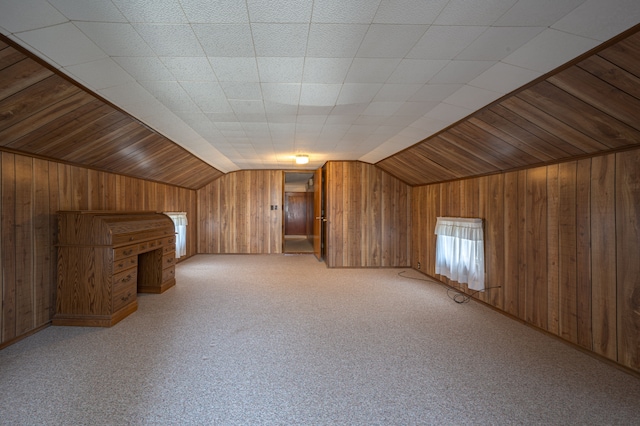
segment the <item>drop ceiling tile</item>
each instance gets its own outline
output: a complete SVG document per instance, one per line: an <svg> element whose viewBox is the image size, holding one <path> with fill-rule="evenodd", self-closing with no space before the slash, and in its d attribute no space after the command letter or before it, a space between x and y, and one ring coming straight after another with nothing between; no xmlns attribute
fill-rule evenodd
<svg viewBox="0 0 640 426"><path fill-rule="evenodd" d="M104 58L99 60L71 66L65 68L70 74L83 81L93 90L97 90L128 83L133 81L133 78L114 61L110 58Z"/></svg>
<svg viewBox="0 0 640 426"><path fill-rule="evenodd" d="M378 8L373 21L374 23L395 24L431 24L436 18L448 1L449 0L433 0L426 2L423 0L382 0Z"/></svg>
<svg viewBox="0 0 640 426"><path fill-rule="evenodd" d="M400 59L384 59L362 58L355 58L347 75L344 83L384 83L393 72L400 62Z"/></svg>
<svg viewBox="0 0 640 426"><path fill-rule="evenodd" d="M355 114L358 114L366 109L367 103L372 101L375 96L382 86L382 84L371 84L349 83L345 83L343 86L337 101L337 105L343 105L356 104L355 107L359 111ZM334 110L335 114L339 110Z"/></svg>
<svg viewBox="0 0 640 426"><path fill-rule="evenodd" d="M552 28L567 32L573 34L596 39L602 41L608 40L625 30L632 27L640 22L640 4L635 0L610 0L604 1L588 0L553 25Z"/></svg>
<svg viewBox="0 0 640 426"><path fill-rule="evenodd" d="M447 127L450 123L447 121L440 120L426 116L423 116L412 123L411 127L417 128L423 131L424 137L427 137L436 133L437 133Z"/></svg>
<svg viewBox="0 0 640 426"><path fill-rule="evenodd" d="M328 120L334 123L342 123L353 122L357 115L361 114L366 108L369 102L345 102L354 99L352 100L362 99L375 96L375 93L370 94L366 93L367 88L357 87L345 87L341 91L336 105L332 110ZM354 86L371 86L369 85L351 85ZM345 100L341 103L341 96Z"/></svg>
<svg viewBox="0 0 640 426"><path fill-rule="evenodd" d="M240 120L240 115L264 114L264 109L263 102L256 100L229 100L229 103ZM243 120L246 121L253 121L251 120Z"/></svg>
<svg viewBox="0 0 640 426"><path fill-rule="evenodd" d="M321 114L317 115L309 114L299 114L296 121L297 124L307 124L324 125L327 119L327 114Z"/></svg>
<svg viewBox="0 0 640 426"><path fill-rule="evenodd" d="M285 83L301 83L303 70L304 58L302 57L295 58L285 57L258 57L257 60L260 77L260 81L264 82Z"/></svg>
<svg viewBox="0 0 640 426"><path fill-rule="evenodd" d="M309 32L306 55L312 57L347 58L352 58L356 53L368 29L368 25L325 24L311 24Z"/></svg>
<svg viewBox="0 0 640 426"><path fill-rule="evenodd" d="M127 22L126 18L112 2L100 1L89 2L85 0L48 0L49 3L66 16L70 20L105 22Z"/></svg>
<svg viewBox="0 0 640 426"><path fill-rule="evenodd" d="M214 1L208 0L180 0L184 11L190 23L248 23L248 14L245 2L236 0L218 0Z"/></svg>
<svg viewBox="0 0 640 426"><path fill-rule="evenodd" d="M127 18L131 22L175 23L180 23L187 22L186 17L178 0L138 0L134 1L128 0L111 0Z"/></svg>
<svg viewBox="0 0 640 426"><path fill-rule="evenodd" d="M469 85L505 94L510 92L526 84L542 75L542 72L533 71L523 68L517 67L501 62L499 62L490 68L481 75L470 81Z"/></svg>
<svg viewBox="0 0 640 426"><path fill-rule="evenodd" d="M270 102L297 106L300 96L300 84L294 83L262 83L262 95L265 102ZM295 114L294 110L293 114Z"/></svg>
<svg viewBox="0 0 640 426"><path fill-rule="evenodd" d="M220 57L253 57L255 54L251 32L250 25L246 24L193 24L191 25L207 56Z"/></svg>
<svg viewBox="0 0 640 426"><path fill-rule="evenodd" d="M368 24L372 22L379 4L380 0L352 0L348 1L340 0L315 0L313 8L312 22L331 23L361 23Z"/></svg>
<svg viewBox="0 0 640 426"><path fill-rule="evenodd" d="M305 57L303 76L302 83L324 83L328 84L333 83L343 83L345 79L350 66L352 62L352 58L325 58Z"/></svg>
<svg viewBox="0 0 640 426"><path fill-rule="evenodd" d="M162 61L177 80L182 81L218 81L212 69L211 65L206 57L162 57Z"/></svg>
<svg viewBox="0 0 640 426"><path fill-rule="evenodd" d="M211 121L215 123L218 122L235 122L236 120L235 113L231 112L225 113L211 113L205 112L205 114ZM229 108L231 110L230 105Z"/></svg>
<svg viewBox="0 0 640 426"><path fill-rule="evenodd" d="M425 33L407 55L408 58L421 59L452 59L481 35L488 28L483 26L430 26Z"/></svg>
<svg viewBox="0 0 640 426"><path fill-rule="evenodd" d="M424 84L432 78L450 62L446 60L430 60L408 59L403 59L394 71L387 81L388 83L405 84Z"/></svg>
<svg viewBox="0 0 640 426"><path fill-rule="evenodd" d="M372 101L368 106L363 112L362 114L366 116L390 116L394 114L405 102L380 102Z"/></svg>
<svg viewBox="0 0 640 426"><path fill-rule="evenodd" d="M425 115L425 117L438 120L452 124L466 117L475 111L471 109L444 103L440 103Z"/></svg>
<svg viewBox="0 0 640 426"><path fill-rule="evenodd" d="M137 82L132 81L128 83L99 90L99 93L114 104L124 107L134 104L139 104L157 102L157 100L145 89Z"/></svg>
<svg viewBox="0 0 640 426"><path fill-rule="evenodd" d="M264 103L265 112L270 118L279 122L290 122L289 118L294 117L291 121L295 121L295 116L297 113L298 107L297 103L295 104L288 104L265 100ZM263 96L264 94L264 85L263 87Z"/></svg>
<svg viewBox="0 0 640 426"><path fill-rule="evenodd" d="M74 24L109 56L154 56L154 52L131 25L122 23L84 22L77 22Z"/></svg>
<svg viewBox="0 0 640 426"><path fill-rule="evenodd" d="M333 106L335 105L342 86L339 84L306 84L302 84L300 99L300 105L319 106Z"/></svg>
<svg viewBox="0 0 640 426"><path fill-rule="evenodd" d="M410 99L412 101L440 101L446 98L462 87L462 84L433 84L429 83L422 86Z"/></svg>
<svg viewBox="0 0 640 426"><path fill-rule="evenodd" d="M414 122L416 118L415 114L404 115L400 115L394 114L393 116L385 118L377 123L380 125L389 126L398 126L402 127L407 126Z"/></svg>
<svg viewBox="0 0 640 426"><path fill-rule="evenodd" d="M324 106L310 105L304 105L300 104L298 108L298 117L303 116L320 116L318 115L328 116L332 111L334 107L333 105Z"/></svg>
<svg viewBox="0 0 640 426"><path fill-rule="evenodd" d="M162 24L134 24L134 28L158 56L185 56L189 57L198 56L204 56L204 52L190 25Z"/></svg>
<svg viewBox="0 0 640 426"><path fill-rule="evenodd" d="M503 62L513 65L544 73L549 71L565 63L599 44L599 42L552 29L547 29L519 49L515 52L503 59Z"/></svg>
<svg viewBox="0 0 640 426"><path fill-rule="evenodd" d="M220 82L220 86L221 86L226 95L227 99L254 100L262 100L262 91L259 83L255 82Z"/></svg>
<svg viewBox="0 0 640 426"><path fill-rule="evenodd" d="M543 31L543 27L494 27L488 29L479 37L458 55L454 59L461 60L500 60L507 56Z"/></svg>
<svg viewBox="0 0 640 426"><path fill-rule="evenodd" d="M236 81L259 82L258 70L255 57L209 57L209 60L219 81Z"/></svg>
<svg viewBox="0 0 640 426"><path fill-rule="evenodd" d="M139 83L157 99L168 108L176 111L199 112L200 110L184 89L177 82L165 81L145 81Z"/></svg>
<svg viewBox="0 0 640 426"><path fill-rule="evenodd" d="M0 13L0 25L12 33L33 30L65 23L68 19L64 16L48 3L37 0L22 0L18 1L2 1L2 13Z"/></svg>
<svg viewBox="0 0 640 426"><path fill-rule="evenodd" d="M247 0L248 9L251 22L293 23L308 23L311 18L311 13L313 2L312 0L274 0L266 2L262 0Z"/></svg>
<svg viewBox="0 0 640 426"><path fill-rule="evenodd" d="M202 112L207 113L227 114L232 112L231 106L228 103L224 92L218 83L212 82L182 81L180 85L200 109Z"/></svg>
<svg viewBox="0 0 640 426"><path fill-rule="evenodd" d="M471 109L477 110L502 97L503 94L467 85L465 85L460 89L443 101L445 103Z"/></svg>
<svg viewBox="0 0 640 426"><path fill-rule="evenodd" d="M498 61L459 61L455 60L449 62L444 68L429 81L430 84L452 84L459 83L464 84L481 74L494 65Z"/></svg>
<svg viewBox="0 0 640 426"><path fill-rule="evenodd" d="M440 102L434 101L429 101L425 102L406 102L396 111L395 116L401 116L418 117L423 115L430 111L438 105L440 104Z"/></svg>
<svg viewBox="0 0 640 426"><path fill-rule="evenodd" d="M406 101L410 99L415 93L421 89L423 85L419 84L384 84L376 95L373 101Z"/></svg>
<svg viewBox="0 0 640 426"><path fill-rule="evenodd" d="M445 7L434 22L435 25L491 25L503 14L516 3L517 0L476 0L472 1L464 0L451 0Z"/></svg>
<svg viewBox="0 0 640 426"><path fill-rule="evenodd" d="M160 59L154 56L146 56L144 57L114 57L113 59L126 71L135 79L140 81L149 80L167 81L176 79L173 75L166 67Z"/></svg>
<svg viewBox="0 0 640 426"><path fill-rule="evenodd" d="M266 116L264 112L260 112L262 113L236 113L237 120L240 122L266 122ZM254 102L252 101L243 101L246 102Z"/></svg>
<svg viewBox="0 0 640 426"><path fill-rule="evenodd" d="M290 57L301 57L305 55L309 25L307 24L283 24L261 23L252 23L251 28L255 49L256 56Z"/></svg>
<svg viewBox="0 0 640 426"><path fill-rule="evenodd" d="M403 25L381 24L372 24L366 34L357 52L356 56L362 58L403 58L412 48L425 32L429 26L423 25Z"/></svg>
<svg viewBox="0 0 640 426"><path fill-rule="evenodd" d="M68 23L36 30L29 31L16 35L26 44L41 52L61 66L68 66L98 60L106 56L102 50L72 24Z"/></svg>
<svg viewBox="0 0 640 426"><path fill-rule="evenodd" d="M498 19L493 25L496 26L537 26L546 27L550 26L584 2L586 0L565 0L561 1L553 0L520 0Z"/></svg>

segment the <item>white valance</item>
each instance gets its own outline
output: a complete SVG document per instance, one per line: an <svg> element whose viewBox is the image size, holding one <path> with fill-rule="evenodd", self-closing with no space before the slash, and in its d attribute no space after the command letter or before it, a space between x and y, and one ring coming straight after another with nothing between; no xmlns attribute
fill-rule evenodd
<svg viewBox="0 0 640 426"><path fill-rule="evenodd" d="M186 228L187 224L188 224L186 212L163 212L171 218L174 223L175 228L176 232L176 252L175 250L176 259L186 255L186 235L187 237Z"/></svg>
<svg viewBox="0 0 640 426"><path fill-rule="evenodd" d="M467 283L469 288L475 290L484 290L484 252L483 221L479 218L462 218L438 217L435 232L437 236L436 247L436 259L435 270L436 274L443 275L454 281L462 283Z"/></svg>
<svg viewBox="0 0 640 426"><path fill-rule="evenodd" d="M175 226L185 226L188 224L186 212L165 212L165 214L169 216L173 221Z"/></svg>

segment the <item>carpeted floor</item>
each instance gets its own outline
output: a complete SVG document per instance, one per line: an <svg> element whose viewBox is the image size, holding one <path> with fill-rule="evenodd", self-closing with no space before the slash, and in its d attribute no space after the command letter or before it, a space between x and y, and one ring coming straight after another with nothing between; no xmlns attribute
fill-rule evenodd
<svg viewBox="0 0 640 426"><path fill-rule="evenodd" d="M441 285L398 276L398 269L328 269L311 255L198 255L177 265L177 286L161 295L139 295L139 310L112 328L50 327L0 352L0 425L201 424L230 425L276 424L288 425L538 424L542 425L601 424L640 425L640 380L474 302L456 305Z"/></svg>
<svg viewBox="0 0 640 426"><path fill-rule="evenodd" d="M306 236L285 236L284 253L313 253L314 250L313 245Z"/></svg>

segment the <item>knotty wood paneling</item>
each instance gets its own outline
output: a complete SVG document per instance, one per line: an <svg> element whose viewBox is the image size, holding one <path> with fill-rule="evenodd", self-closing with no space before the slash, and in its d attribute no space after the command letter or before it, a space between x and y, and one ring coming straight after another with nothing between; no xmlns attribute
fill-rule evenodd
<svg viewBox="0 0 640 426"><path fill-rule="evenodd" d="M55 303L56 273L56 250L57 232L56 211L61 210L91 209L96 210L132 210L185 211L190 222L187 228L187 256L195 255L197 228L195 191L184 188L129 177L18 154L0 151L0 167L2 173L0 183L0 212L2 216L0 248L0 292L3 301L0 316L0 347L50 323Z"/></svg>
<svg viewBox="0 0 640 426"><path fill-rule="evenodd" d="M327 207L326 212L328 232L327 240L327 267L395 267L408 266L410 262L409 252L410 248L411 199L410 188L404 183L373 165L357 162L328 162L327 167Z"/></svg>
<svg viewBox="0 0 640 426"><path fill-rule="evenodd" d="M220 177L222 173L163 136L108 103L102 99L43 65L0 34L0 130L0 146L18 152L41 156L49 159L154 181L195 189Z"/></svg>
<svg viewBox="0 0 640 426"><path fill-rule="evenodd" d="M412 266L415 270L419 261L422 272L455 286L498 309L604 357L608 358L636 371L640 371L640 220L640 148L557 164L488 176L416 187L412 189ZM465 287L435 275L435 217L440 216L469 216L476 213L485 220L486 289L484 295L474 294Z"/></svg>
<svg viewBox="0 0 640 426"><path fill-rule="evenodd" d="M248 170L230 173L205 186L197 191L199 226L198 253L282 253L283 170ZM271 206L277 206L277 210L271 210Z"/></svg>
<svg viewBox="0 0 640 426"><path fill-rule="evenodd" d="M377 163L383 169L411 185L421 185L555 163L574 157L616 151L640 144L640 123L637 112L640 107L640 73L637 58L640 47L639 25L618 39L605 44L597 51L578 59L568 66L552 72L530 86L523 88L476 112L447 129Z"/></svg>

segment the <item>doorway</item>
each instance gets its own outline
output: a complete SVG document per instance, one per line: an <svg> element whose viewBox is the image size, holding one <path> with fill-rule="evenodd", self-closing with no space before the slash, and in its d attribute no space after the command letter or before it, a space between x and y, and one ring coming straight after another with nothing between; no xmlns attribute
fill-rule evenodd
<svg viewBox="0 0 640 426"><path fill-rule="evenodd" d="M283 253L313 253L313 233L314 211L313 182L314 174L311 172L284 172L284 181L283 231L284 235L283 242Z"/></svg>

